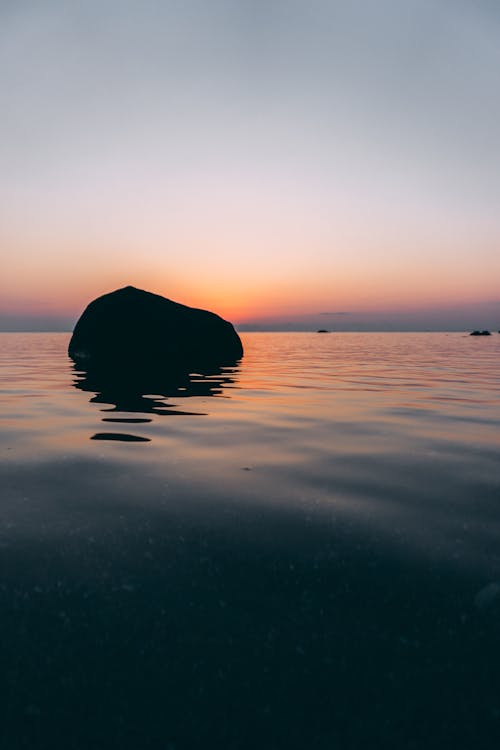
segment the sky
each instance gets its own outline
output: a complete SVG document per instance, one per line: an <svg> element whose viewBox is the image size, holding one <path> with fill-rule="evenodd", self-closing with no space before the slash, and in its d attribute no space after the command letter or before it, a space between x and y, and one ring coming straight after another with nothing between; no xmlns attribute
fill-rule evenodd
<svg viewBox="0 0 500 750"><path fill-rule="evenodd" d="M500 328L500 6L496 0L80 0L0 0L0 253L0 330L70 330L89 300L129 283L189 305L211 309L243 329L294 329L383 330Z"/></svg>

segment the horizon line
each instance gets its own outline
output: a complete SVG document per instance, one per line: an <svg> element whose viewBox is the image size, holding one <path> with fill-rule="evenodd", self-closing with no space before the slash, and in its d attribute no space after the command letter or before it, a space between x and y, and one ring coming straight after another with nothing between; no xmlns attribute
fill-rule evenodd
<svg viewBox="0 0 500 750"><path fill-rule="evenodd" d="M246 327L243 323L243 326L234 325L235 331L243 333L302 333L306 334L313 333L341 334L348 333L469 333L475 330L489 330L500 334L500 330L475 328L377 328L355 328L348 330L335 329L327 330L280 327L272 328L262 327ZM0 334L5 333L38 333L61 334L72 334L74 329L25 328L10 328L0 329Z"/></svg>

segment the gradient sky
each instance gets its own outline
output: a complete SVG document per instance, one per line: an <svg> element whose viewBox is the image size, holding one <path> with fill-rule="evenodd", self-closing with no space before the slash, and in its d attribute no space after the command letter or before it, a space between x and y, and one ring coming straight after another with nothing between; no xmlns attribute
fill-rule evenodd
<svg viewBox="0 0 500 750"><path fill-rule="evenodd" d="M161 0L25 0L0 3L0 90L2 105L0 152L0 328L69 328L91 298L130 283L188 304L213 309L242 327L409 328L500 327L500 6L496 0Z"/></svg>

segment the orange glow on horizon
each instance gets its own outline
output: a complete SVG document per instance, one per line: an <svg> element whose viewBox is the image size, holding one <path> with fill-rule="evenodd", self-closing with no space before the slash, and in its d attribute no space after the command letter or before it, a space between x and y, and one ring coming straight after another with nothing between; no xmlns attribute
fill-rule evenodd
<svg viewBox="0 0 500 750"><path fill-rule="evenodd" d="M97 297L129 284L164 296L180 303L213 311L236 324L258 324L267 320L290 319L330 312L345 311L350 313L375 314L447 309L453 306L478 304L498 298L495 268L477 264L475 257L466 255L455 266L427 248L425 257L413 247L411 255L396 254L393 247L369 259L355 246L348 250L315 248L316 257L298 250L302 240L290 243L290 260L270 247L267 255L261 247L255 254L245 245L241 258L230 248L229 238L213 249L206 249L203 259L193 254L202 243L191 238L177 255L140 254L133 243L121 251L111 246L99 260L96 247L91 247L85 255L76 240L72 242L72 252L66 252L62 238L45 252L41 247L26 270L19 264L13 251L2 269L0 311L6 314L29 316L57 316L77 319L88 303Z"/></svg>
<svg viewBox="0 0 500 750"><path fill-rule="evenodd" d="M159 294L180 303L213 311L236 324L260 323L267 319L290 318L339 311L368 314L406 312L418 312L426 309L445 310L454 306L478 304L497 297L493 289L487 298L479 289L473 294L472 285L458 284L444 295L438 279L417 290L408 277L390 287L375 283L362 285L356 282L330 285L323 281L300 285L292 282L273 288L271 283L265 284L251 280L241 285L226 283L179 282L168 284L145 274L140 279L134 274L122 273L108 283L97 283L90 279L68 281L63 287L54 280L41 288L33 284L24 288L23 294L6 292L2 296L1 312L17 315L79 317L88 303L97 297L128 284Z"/></svg>

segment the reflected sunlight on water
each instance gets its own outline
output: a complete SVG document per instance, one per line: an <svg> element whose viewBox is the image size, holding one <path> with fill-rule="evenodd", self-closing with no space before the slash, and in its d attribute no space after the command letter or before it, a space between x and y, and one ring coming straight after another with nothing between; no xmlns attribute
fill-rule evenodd
<svg viewBox="0 0 500 750"><path fill-rule="evenodd" d="M257 333L244 335L245 355L239 366L212 373L158 377L154 382L130 382L124 373L112 380L78 371L66 355L67 334L2 334L3 372L3 456L12 465L22 466L23 461L93 460L142 465L149 476L176 478L185 493L202 492L214 502L231 492L234 503L310 505L318 512L322 507L335 509L361 523L378 524L391 537L394 523L403 524L404 545L426 546L427 552L484 564L484 547L492 531L490 520L478 538L465 534L458 551L452 541L474 507L474 527L478 508L491 502L499 488L500 338L474 339L464 334L317 334ZM242 467L253 472L242 478Z"/></svg>

